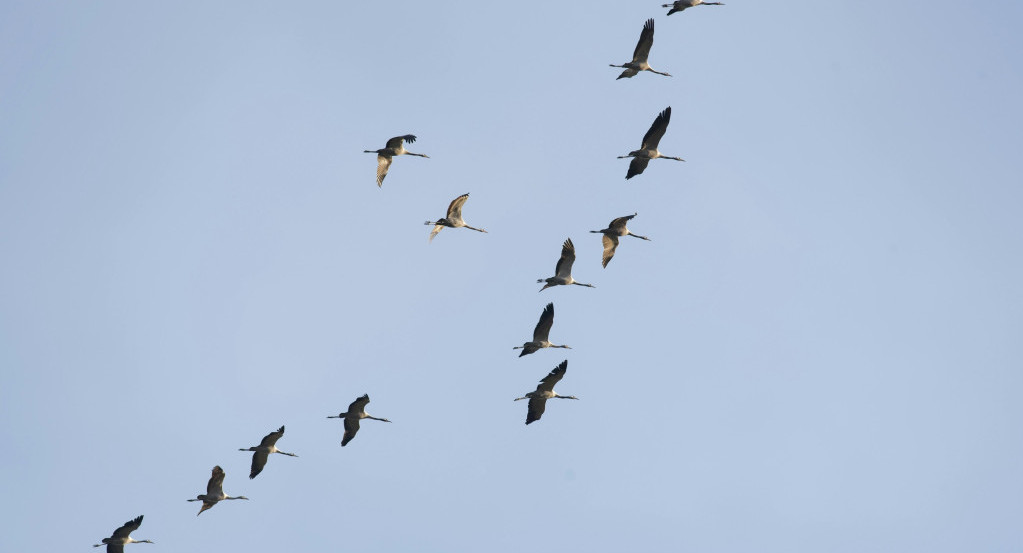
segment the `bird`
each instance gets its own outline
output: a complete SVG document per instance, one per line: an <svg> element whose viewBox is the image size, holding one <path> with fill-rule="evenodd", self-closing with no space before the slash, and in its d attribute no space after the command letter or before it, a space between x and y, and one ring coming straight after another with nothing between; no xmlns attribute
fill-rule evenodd
<svg viewBox="0 0 1023 553"><path fill-rule="evenodd" d="M670 16L672 13L684 11L686 9L699 5L725 5L720 2L706 2L702 0L676 0L671 4L663 4L662 7L668 7L672 9L666 14Z"/></svg>
<svg viewBox="0 0 1023 553"><path fill-rule="evenodd" d="M350 404L347 411L343 412L336 416L328 416L327 418L343 418L345 431L343 436L341 445L345 446L354 438L360 427L360 420L366 418L391 423L388 419L374 417L369 415L365 411L365 407L370 401L368 394L364 394Z"/></svg>
<svg viewBox="0 0 1023 553"><path fill-rule="evenodd" d="M389 168L393 157L399 155L408 155L429 158L428 155L409 152L403 147L403 142L414 143L416 139L415 135L408 134L406 135L394 137L388 140L385 148L374 150L364 150L364 153L376 153L378 162L377 175L377 181L378 187L382 187L382 183L387 174Z"/></svg>
<svg viewBox="0 0 1023 553"><path fill-rule="evenodd" d="M472 227L466 224L462 218L461 209L470 195L466 193L452 200L447 209L447 216L436 221L426 221L425 225L436 225L430 234L429 239L430 243L434 238L444 227L457 228L466 228L480 232L486 233L487 231L481 228Z"/></svg>
<svg viewBox="0 0 1023 553"><path fill-rule="evenodd" d="M123 549L124 545L132 543L155 543L150 540L136 540L130 537L131 533L140 527L143 519L142 514L136 518L125 523L114 531L111 537L107 538L103 538L101 544L94 544L93 547L102 547L105 543L107 553L123 553Z"/></svg>
<svg viewBox="0 0 1023 553"><path fill-rule="evenodd" d="M671 110L670 105L659 114L645 135L640 149L623 156L618 156L619 159L633 157L625 179L630 179L634 176L642 173L651 159L661 158L686 161L680 158L662 155L657 148L659 142L665 132L670 120Z"/></svg>
<svg viewBox="0 0 1023 553"><path fill-rule="evenodd" d="M284 425L276 431L269 433L261 440L260 445L247 448L242 448L238 451L254 451L249 478L254 479L263 469L268 459L269 454L276 453L297 457L296 454L284 452L276 448L275 443L283 436L285 429Z"/></svg>
<svg viewBox="0 0 1023 553"><path fill-rule="evenodd" d="M543 348L560 348L571 349L568 345L553 345L548 339L549 333L553 323L554 315L554 308L553 303L548 303L544 309L536 326L533 332L533 340L525 343L521 346L516 346L512 349L523 349L519 356L520 357L531 354Z"/></svg>
<svg viewBox="0 0 1023 553"><path fill-rule="evenodd" d="M551 398L571 399L578 400L576 396L563 396L556 393L553 388L564 376L567 369L567 359L556 367L545 377L540 382L535 391L526 393L524 397L516 398L514 401L529 399L526 423L527 425L540 419L545 410L546 401Z"/></svg>
<svg viewBox="0 0 1023 553"><path fill-rule="evenodd" d="M561 256L556 265L555 276L544 279L538 279L537 282L547 282L540 290L541 292L546 288L558 285L568 285L572 284L594 288L594 285L582 283L575 281L571 275L571 269L576 257L574 246L569 237L563 244Z"/></svg>
<svg viewBox="0 0 1023 553"><path fill-rule="evenodd" d="M607 228L597 231L589 231L592 233L602 233L603 246L604 248L602 260L602 265L605 268L614 255L616 249L619 243L619 236L631 236L649 241L648 237L637 235L627 229L627 222L636 216L637 212L632 215L624 216L613 219L609 224Z"/></svg>
<svg viewBox="0 0 1023 553"><path fill-rule="evenodd" d="M651 68L647 60L650 49L653 43L654 31L654 19L650 18L645 23L638 42L635 48L632 61L621 65L610 64L611 67L618 67L626 69L615 79L630 78L636 75L641 71L649 71L653 73L670 77L671 75L667 73L657 71Z"/></svg>
<svg viewBox="0 0 1023 553"><path fill-rule="evenodd" d="M238 496L234 497L228 496L223 492L223 482L226 474L219 465L212 468L212 475L207 486L207 493L198 495L195 499L188 499L189 502L202 500L203 504L197 516L204 511L213 507L220 501L225 500L234 500L238 499L245 500L249 498L242 496Z"/></svg>

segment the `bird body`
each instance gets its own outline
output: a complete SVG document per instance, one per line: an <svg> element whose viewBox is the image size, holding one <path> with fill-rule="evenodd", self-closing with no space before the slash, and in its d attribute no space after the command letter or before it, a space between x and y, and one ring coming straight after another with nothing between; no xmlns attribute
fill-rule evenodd
<svg viewBox="0 0 1023 553"><path fill-rule="evenodd" d="M549 303L543 311L533 333L533 340L525 343L521 346L517 346L512 349L523 349L519 357L534 353L540 349L547 348L559 348L572 349L566 345L557 345L550 342L548 338L550 330L552 326L554 317L554 308L553 303Z"/></svg>
<svg viewBox="0 0 1023 553"><path fill-rule="evenodd" d="M132 543L155 543L150 540L136 540L130 537L131 533L139 528L144 517L141 515L136 518L125 523L114 531L111 537L102 539L100 544L94 544L93 547L102 547L105 543L107 553L123 553L123 546Z"/></svg>
<svg viewBox="0 0 1023 553"><path fill-rule="evenodd" d="M339 418L344 419L344 426L345 430L341 445L345 446L354 438L360 427L360 420L365 418L386 422L392 422L387 419L374 417L365 413L365 407L370 401L368 394L364 394L350 404L347 411L343 412L336 416L329 416L326 418Z"/></svg>
<svg viewBox="0 0 1023 553"><path fill-rule="evenodd" d="M725 5L720 2L705 2L702 0L676 0L671 4L663 4L662 7L667 7L671 8L667 14L669 16L674 13L683 11L686 9L700 5Z"/></svg>
<svg viewBox="0 0 1023 553"><path fill-rule="evenodd" d="M249 498L242 496L238 496L234 497L226 495L223 490L223 482L226 474L219 465L212 468L212 475L207 486L207 493L198 495L195 499L188 499L189 502L202 500L203 504L197 516L216 505L219 502L223 500L234 500L238 499L245 500Z"/></svg>
<svg viewBox="0 0 1023 553"><path fill-rule="evenodd" d="M529 392L522 397L516 398L514 401L529 399L526 423L527 425L541 418L545 410L546 401L551 398L570 399L577 400L578 398L574 396L564 396L557 394L554 390L554 385L563 378L567 370L567 359L556 367L545 377L540 382L535 391Z"/></svg>
<svg viewBox="0 0 1023 553"><path fill-rule="evenodd" d="M610 64L611 67L618 67L626 69L615 79L630 78L642 71L649 71L661 75L670 77L670 74L657 71L651 68L648 62L649 51L653 43L654 29L654 20L651 18L646 21L635 49L632 61L619 65Z"/></svg>
<svg viewBox="0 0 1023 553"><path fill-rule="evenodd" d="M408 155L429 158L428 155L409 152L404 147L404 142L410 143L414 143L416 139L415 135L408 134L391 138L387 142L385 148L374 150L364 150L364 153L376 153L378 162L377 175L377 181L378 187L382 187L382 183L388 172L394 156L403 155Z"/></svg>
<svg viewBox="0 0 1023 553"><path fill-rule="evenodd" d="M270 454L277 453L289 456L297 457L296 454L284 452L276 448L275 443L283 436L285 429L284 425L276 431L270 433L261 440L260 445L247 448L242 448L238 451L254 451L249 478L253 479L262 471L266 463Z"/></svg>
<svg viewBox="0 0 1023 553"><path fill-rule="evenodd" d="M574 280L571 274L571 269L576 257L573 243L569 237L563 244L562 253L556 265L555 276L537 280L538 283L543 282L547 283L539 290L541 291L552 286L561 285L570 285L572 284L594 288L595 286L591 284L581 283Z"/></svg>
<svg viewBox="0 0 1023 553"><path fill-rule="evenodd" d="M660 153L657 148L660 140L665 132L670 120L671 110L670 105L659 114L645 135L640 149L623 156L618 156L619 159L633 157L627 173L626 179L630 179L634 176L642 173L651 159L663 158L681 161L686 161L678 157L666 156Z"/></svg>
<svg viewBox="0 0 1023 553"><path fill-rule="evenodd" d="M638 214L634 214L617 218L611 221L607 228L597 231L589 231L592 233L600 233L604 235L602 237L604 249L602 259L602 264L605 268L614 255L616 249L619 243L619 237L627 236L631 236L649 241L649 237L633 234L627 227L627 222Z"/></svg>
<svg viewBox="0 0 1023 553"><path fill-rule="evenodd" d="M433 239L444 227L457 228L466 228L480 232L486 233L486 230L469 226L464 221L461 214L462 208L470 195L466 193L452 200L447 210L447 216L436 221L426 221L425 225L436 225L429 235L429 240L431 243Z"/></svg>

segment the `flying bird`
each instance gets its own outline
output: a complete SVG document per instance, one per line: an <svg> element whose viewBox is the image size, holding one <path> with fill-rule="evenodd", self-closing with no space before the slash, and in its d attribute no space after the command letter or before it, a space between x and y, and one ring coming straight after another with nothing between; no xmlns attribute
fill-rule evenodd
<svg viewBox="0 0 1023 553"><path fill-rule="evenodd" d="M216 505L219 501L226 500L235 500L237 499L248 500L248 498L243 496L232 497L225 494L222 487L224 479L226 475L222 468L218 465L212 469L212 475L207 486L207 493L198 495L195 499L188 499L189 502L202 500L203 504L197 516Z"/></svg>
<svg viewBox="0 0 1023 553"><path fill-rule="evenodd" d="M574 246L570 238L563 243L561 256L556 265L555 276L544 279L538 279L537 282L547 282L540 290L541 291L549 287L560 285L568 285L572 284L594 288L595 286L591 284L580 283L574 280L571 274L571 269L576 257Z"/></svg>
<svg viewBox="0 0 1023 553"><path fill-rule="evenodd" d="M650 240L648 237L637 235L628 230L626 223L638 214L634 214L617 218L611 221L607 228L597 231L589 231L592 233L602 233L603 247L604 247L602 260L602 264L605 268L614 255L616 249L619 243L619 237L626 236L631 236L645 240Z"/></svg>
<svg viewBox="0 0 1023 553"><path fill-rule="evenodd" d="M395 137L388 140L385 148L374 150L364 150L365 153L376 153L378 162L377 175L377 181L378 187L382 187L382 183L392 162L392 157L400 155L408 155L429 158L428 155L409 152L404 148L403 141L410 144L415 142L416 136L409 134Z"/></svg>
<svg viewBox="0 0 1023 553"><path fill-rule="evenodd" d="M345 446L354 438L360 427L360 420L365 418L386 422L392 422L387 419L374 417L369 415L365 412L365 407L370 401L368 394L364 394L350 404L347 411L343 412L336 416L329 416L326 418L340 418L344 419L344 426L345 430L341 445Z"/></svg>
<svg viewBox="0 0 1023 553"><path fill-rule="evenodd" d="M466 193L452 200L447 209L447 216L436 221L426 221L425 225L436 225L430 234L429 239L430 243L434 238L444 227L457 228L466 228L480 232L486 233L486 230L469 226L464 221L461 214L462 208L470 194Z"/></svg>
<svg viewBox="0 0 1023 553"><path fill-rule="evenodd" d="M261 440L260 445L239 449L239 451L254 451L249 478L253 479L262 471L267 462L269 454L276 453L297 457L296 454L284 452L276 448L275 443L284 435L285 427L283 426L276 431L270 433Z"/></svg>
<svg viewBox="0 0 1023 553"><path fill-rule="evenodd" d="M619 159L633 157L627 173L626 179L630 179L634 176L642 173L646 168L649 160L659 158L671 159L679 161L686 161L680 158L662 155L657 148L660 140L665 132L670 120L671 110L670 105L659 114L645 135L640 149L623 156L618 156Z"/></svg>
<svg viewBox="0 0 1023 553"><path fill-rule="evenodd" d="M155 543L150 540L136 540L130 537L131 533L140 527L143 519L142 514L136 518L126 523L114 531L111 537L107 538L103 538L101 544L94 544L93 547L101 547L105 543L107 553L123 553L124 549L124 545L132 543Z"/></svg>
<svg viewBox="0 0 1023 553"><path fill-rule="evenodd" d="M725 5L720 2L706 2L702 0L676 0L671 4L663 4L662 7L668 7L672 9L667 14L669 16L674 13L683 11L686 9L700 5Z"/></svg>
<svg viewBox="0 0 1023 553"><path fill-rule="evenodd" d="M564 376L567 369L567 359L555 368L545 377L540 382L535 391L526 393L524 397L516 398L514 401L529 399L527 416L525 424L529 424L540 419L545 410L546 401L551 398L571 399L578 400L573 396L563 396L556 393L553 388Z"/></svg>
<svg viewBox="0 0 1023 553"><path fill-rule="evenodd" d="M650 49L653 43L654 31L654 19L651 18L646 21L635 49L632 61L621 65L610 64L611 67L618 67L626 69L615 79L630 78L636 75L641 71L649 71L653 73L670 77L670 74L657 71L651 68L647 61Z"/></svg>
<svg viewBox="0 0 1023 553"><path fill-rule="evenodd" d="M521 346L517 346L512 349L523 349L519 356L520 357L531 354L543 348L559 348L572 349L566 345L556 345L551 343L548 338L554 319L554 308L553 303L549 303L543 311L533 333L533 340L525 343Z"/></svg>

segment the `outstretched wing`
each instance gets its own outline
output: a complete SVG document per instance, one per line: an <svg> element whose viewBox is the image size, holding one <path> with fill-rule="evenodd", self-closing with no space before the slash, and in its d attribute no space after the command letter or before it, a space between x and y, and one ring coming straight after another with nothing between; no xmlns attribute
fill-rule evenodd
<svg viewBox="0 0 1023 553"><path fill-rule="evenodd" d="M392 161L392 157L378 154L377 183L378 187L382 187L382 183L387 174L387 173Z"/></svg>
<svg viewBox="0 0 1023 553"><path fill-rule="evenodd" d="M602 259L602 266L605 268L614 255L620 239L616 236L609 236L605 234L603 237L603 247L604 247Z"/></svg>
<svg viewBox="0 0 1023 553"><path fill-rule="evenodd" d="M562 278L566 278L570 276L572 267L576 257L573 243L570 238L564 242L561 256L556 265L555 276Z"/></svg>
<svg viewBox="0 0 1023 553"><path fill-rule="evenodd" d="M126 523L114 531L111 537L115 539L125 538L129 536L131 533L139 528L143 520L143 516L138 516L138 517Z"/></svg>
<svg viewBox="0 0 1023 553"><path fill-rule="evenodd" d="M635 50L634 49L633 63L640 63L647 60L653 42L654 28L654 19L650 18L645 23Z"/></svg>
<svg viewBox="0 0 1023 553"><path fill-rule="evenodd" d="M469 194L467 193L454 199L449 205L447 213L447 218L449 221L462 220L462 208L468 198Z"/></svg>
<svg viewBox="0 0 1023 553"><path fill-rule="evenodd" d="M646 168L649 162L649 158L645 157L634 157L631 162L627 174L626 179L630 179L634 176L641 174Z"/></svg>
<svg viewBox="0 0 1023 553"><path fill-rule="evenodd" d="M538 342L547 341L549 338L549 333L553 324L554 316L554 310L553 303L549 303L544 309L536 326L533 333L533 341Z"/></svg>
<svg viewBox="0 0 1023 553"><path fill-rule="evenodd" d="M283 436L285 429L284 425L277 430L268 434L261 441L259 446L267 447L275 445L278 440Z"/></svg>
<svg viewBox="0 0 1023 553"><path fill-rule="evenodd" d="M222 468L218 465L213 468L211 477L208 483L207 490L207 496L219 496L223 494L222 486L226 475Z"/></svg>
<svg viewBox="0 0 1023 553"><path fill-rule="evenodd" d="M360 419L354 416L349 416L344 419L344 426L345 430L341 445L345 446L354 438L360 427Z"/></svg>
<svg viewBox="0 0 1023 553"><path fill-rule="evenodd" d="M429 241L432 242L432 241L435 237L444 227L444 225L436 224L438 225L435 225L429 236Z"/></svg>
<svg viewBox="0 0 1023 553"><path fill-rule="evenodd" d="M253 454L249 478L254 479L263 469L268 460L268 453L264 451L258 451Z"/></svg>
<svg viewBox="0 0 1023 553"><path fill-rule="evenodd" d="M543 397L532 397L529 401L526 422L527 425L535 421L540 419L544 412L547 398Z"/></svg>
<svg viewBox="0 0 1023 553"><path fill-rule="evenodd" d="M347 413L350 414L356 414L360 413L364 411L365 407L370 401L368 394L364 394L358 398L350 404Z"/></svg>
<svg viewBox="0 0 1023 553"><path fill-rule="evenodd" d="M416 136L409 134L391 138L387 141L386 146L388 148L398 148L402 146L402 142L404 141L410 144L415 142Z"/></svg>
<svg viewBox="0 0 1023 553"><path fill-rule="evenodd" d="M612 230L618 231L619 235L626 228L627 222L636 216L635 212L633 215L624 216L616 218L611 221L608 228Z"/></svg>
<svg viewBox="0 0 1023 553"><path fill-rule="evenodd" d="M552 392L556 383L560 381L564 376L567 369L567 360L565 360L556 367L546 376L541 380L537 387L536 392Z"/></svg>
<svg viewBox="0 0 1023 553"><path fill-rule="evenodd" d="M644 136L641 148L645 150L657 149L660 140L664 134L669 123L671 114L671 107L669 106L659 114L647 132Z"/></svg>

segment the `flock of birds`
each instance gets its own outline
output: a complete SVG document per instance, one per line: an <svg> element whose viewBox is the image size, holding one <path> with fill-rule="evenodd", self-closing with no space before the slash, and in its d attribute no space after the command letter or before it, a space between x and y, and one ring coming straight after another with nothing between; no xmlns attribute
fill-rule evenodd
<svg viewBox="0 0 1023 553"><path fill-rule="evenodd" d="M659 113L643 138L640 148L618 158L632 158L625 178L629 179L644 172L650 160L659 158L685 161L679 157L665 156L658 151L658 145L670 122L671 106ZM539 420L545 412L547 400L555 398L578 400L575 396L559 395L553 388L566 374L568 361L564 360L540 381L536 388L513 401L528 400L526 425ZM651 69L648 59L654 36L654 21L651 17L645 22L631 61L624 64L611 66L625 69L617 78L631 78L644 71L666 76L671 75ZM383 149L363 151L377 154L376 184L381 187L395 156L406 155L429 158L426 154L409 152L403 145L415 143L417 136L410 134L390 138ZM371 401L367 393L352 402L346 411L326 417L344 419L344 431L341 446L346 446L357 435L362 418L391 423L389 419L374 417L366 413L365 407ZM644 240L651 238L631 233L626 224L635 217L636 213L612 219L607 228L589 232L602 234L603 247L602 264L605 268L614 256L620 237L631 236ZM285 434L285 426L263 437L258 445L239 450L253 452L249 477L253 479L262 472L272 453L294 457L298 455L280 450L275 445ZM532 340L512 349L522 349L519 358L546 348L572 348L550 342L549 337L554 318L554 304L547 303L534 330ZM539 291L558 285L577 285L593 288L595 285L575 281L571 273L576 254L573 241L569 238L564 241L554 276L537 280L545 285ZM188 502L202 501L202 505L197 516L224 500L249 500L244 496L229 496L222 490L226 472L218 465L213 467L206 491ZM467 225L462 216L462 209L470 194L463 194L450 202L445 217L424 223L434 227L428 236L431 242L443 228L466 228L483 233L488 231ZM123 553L124 545L135 543L155 543L150 540L135 540L130 535L141 526L143 519L141 515L122 525L95 547L106 545L107 553ZM661 6L669 8L668 15L701 5L724 5L720 2L705 2L701 0L678 0Z"/></svg>

